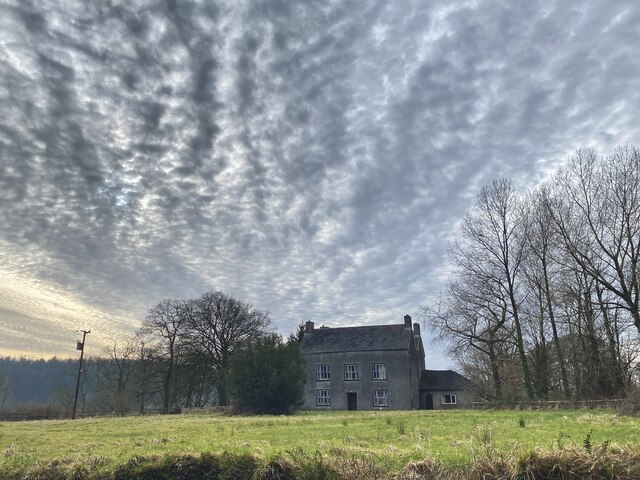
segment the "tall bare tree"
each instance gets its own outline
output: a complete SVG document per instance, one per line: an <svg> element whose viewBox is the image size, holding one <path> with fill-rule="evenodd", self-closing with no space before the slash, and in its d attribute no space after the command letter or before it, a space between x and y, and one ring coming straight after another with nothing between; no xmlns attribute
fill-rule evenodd
<svg viewBox="0 0 640 480"><path fill-rule="evenodd" d="M453 255L458 269L482 279L484 283L498 285L493 290L502 298L507 306L507 319L513 326L515 344L523 376L523 382L528 398L533 398L534 394L524 341L520 310L521 301L519 287L521 272L525 251L523 210L522 203L510 181L506 179L494 181L480 191L472 208L463 219L461 229L461 239L454 248Z"/></svg>
<svg viewBox="0 0 640 480"><path fill-rule="evenodd" d="M557 260L558 256L562 255L560 237L554 232L552 215L548 207L548 200L549 192L547 187L543 185L529 197L526 207L526 229L525 242L527 253L524 271L539 307L539 326L542 343L544 343L544 327L547 322L551 328L553 347L553 354L557 359L560 372L563 396L570 397L571 395L564 351L560 343L560 335L555 310L555 302L553 289L555 278L560 275L562 267ZM550 372L541 372L544 377ZM544 355L547 350L541 347Z"/></svg>
<svg viewBox="0 0 640 480"><path fill-rule="evenodd" d="M554 196L549 203L554 224L562 238L567 252L584 273L595 280L603 289L614 294L618 306L628 311L636 328L640 333L640 287L639 283L640 247L640 152L634 146L620 147L611 155L601 160L593 151L580 150L569 160L569 165L556 176Z"/></svg>
<svg viewBox="0 0 640 480"><path fill-rule="evenodd" d="M231 296L218 291L210 291L191 302L192 306L189 311L188 334L188 343L191 349L200 353L214 373L218 395L218 400L221 405L226 405L228 401L226 376L228 371L230 358L234 351L242 342L255 339L266 334L270 324L269 313L257 309L251 304L243 302Z"/></svg>
<svg viewBox="0 0 640 480"><path fill-rule="evenodd" d="M165 299L150 309L141 329L143 333L161 341L156 342L154 351L156 355L153 359L155 365L161 366L161 389L163 398L162 408L165 413L169 412L171 408L176 406L177 395L176 384L176 376L178 359L180 351L182 336L185 332L187 321L189 317L188 310L192 307L185 300Z"/></svg>

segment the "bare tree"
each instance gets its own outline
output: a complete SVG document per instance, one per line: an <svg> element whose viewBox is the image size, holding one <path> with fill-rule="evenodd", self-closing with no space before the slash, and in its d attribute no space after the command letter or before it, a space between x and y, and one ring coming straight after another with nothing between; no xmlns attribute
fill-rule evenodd
<svg viewBox="0 0 640 480"><path fill-rule="evenodd" d="M162 408L165 413L169 412L171 408L176 406L177 396L176 383L176 372L182 337L185 332L188 315L189 303L183 300L165 299L149 310L147 317L142 328L142 333L161 340L155 344L153 351L156 355L153 359L155 365L161 367L161 376Z"/></svg>
<svg viewBox="0 0 640 480"><path fill-rule="evenodd" d="M137 402L137 409L140 414L144 414L148 403L154 392L153 387L155 371L153 365L152 358L156 356L153 347L148 346L142 334L138 332L135 337L138 350L136 365L133 374L133 395Z"/></svg>
<svg viewBox="0 0 640 480"><path fill-rule="evenodd" d="M425 309L426 318L437 331L452 342L452 350L461 354L469 371L486 372L485 378L495 377L493 389L498 392L508 384L511 392L520 377L529 398L560 392L562 396L603 397L623 395L633 381L640 325L640 151L627 145L605 158L598 158L592 151L578 151L552 181L538 189L523 204L509 181L495 181L480 192L473 207L463 219L460 239L452 250L456 271L443 300L444 310ZM492 333L502 335L497 344L515 346L519 365L511 364L508 356L503 359L500 368L496 368L493 353L485 350Z"/></svg>
<svg viewBox="0 0 640 480"><path fill-rule="evenodd" d="M215 375L219 403L225 406L228 402L226 379L230 357L239 344L247 340L251 340L264 335L268 330L270 323L268 312L256 309L252 304L242 302L231 296L218 291L211 291L204 294L193 302L193 307L190 311L188 341L191 348L200 352Z"/></svg>
<svg viewBox="0 0 640 480"><path fill-rule="evenodd" d="M526 208L526 228L525 243L527 250L524 272L529 284L530 289L534 291L534 297L539 309L538 322L540 343L538 349L543 356L547 355L545 344L544 324L548 323L551 329L553 345L553 354L557 359L560 371L563 396L567 397L571 396L564 352L560 344L560 335L555 310L554 292L552 288L556 276L560 275L561 266L556 259L560 255L561 243L553 227L552 217L549 207L547 186L543 186L530 196ZM548 378L549 372L541 371L539 377Z"/></svg>
<svg viewBox="0 0 640 480"><path fill-rule="evenodd" d="M507 315L507 304L504 298L499 292L499 285L491 280L473 275L462 274L458 280L448 284L446 293L435 306L421 306L421 316L428 328L434 331L437 339L448 343L450 353L458 357L463 365L465 358L470 357L486 365L490 371L491 389L485 388L482 393L500 402L503 400L501 369L505 361L510 358L514 347L513 332L508 330Z"/></svg>
<svg viewBox="0 0 640 480"><path fill-rule="evenodd" d="M130 390L130 381L134 373L139 360L138 355L138 343L134 337L117 338L111 340L104 350L105 357L101 359L97 362L97 367L98 381L101 387L109 393L107 401L109 408L119 413L124 413L132 409L131 398L132 394Z"/></svg>
<svg viewBox="0 0 640 480"><path fill-rule="evenodd" d="M634 147L619 147L613 154L604 159L599 159L594 152L581 150L570 158L569 165L556 176L554 196L549 202L550 210L555 225L564 243L567 252L584 273L595 280L603 289L614 294L618 306L628 311L636 328L640 333L640 296L639 275L640 253L640 152Z"/></svg>
<svg viewBox="0 0 640 480"><path fill-rule="evenodd" d="M513 325L514 339L519 360L523 375L523 382L529 399L533 398L534 394L524 341L520 312L521 300L519 290L520 275L525 252L523 211L521 202L510 180L503 179L492 183L481 190L471 211L466 214L462 222L462 239L454 246L453 254L458 270L482 279L484 283L497 285L491 290L501 297L507 306L507 319Z"/></svg>

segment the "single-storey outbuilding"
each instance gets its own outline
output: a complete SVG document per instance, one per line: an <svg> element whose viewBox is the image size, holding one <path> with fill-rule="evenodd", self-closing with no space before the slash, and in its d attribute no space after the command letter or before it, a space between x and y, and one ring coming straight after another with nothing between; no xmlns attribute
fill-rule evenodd
<svg viewBox="0 0 640 480"><path fill-rule="evenodd" d="M420 409L434 410L458 408L470 408L475 398L471 382L467 378L452 370L423 370L420 380Z"/></svg>

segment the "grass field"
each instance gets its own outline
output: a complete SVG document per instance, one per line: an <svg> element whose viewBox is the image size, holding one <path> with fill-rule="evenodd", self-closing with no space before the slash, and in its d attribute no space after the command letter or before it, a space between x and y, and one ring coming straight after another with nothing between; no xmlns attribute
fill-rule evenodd
<svg viewBox="0 0 640 480"><path fill-rule="evenodd" d="M617 416L607 411L447 411L301 413L287 417L250 416L235 417L210 414L81 419L77 420L0 423L0 478L19 478L21 473L35 466L60 461L72 465L92 465L92 474L105 474L135 457L159 455L218 453L250 454L265 462L283 453L325 456L329 458L368 458L385 472L398 471L409 462L429 458L449 466L467 465L484 454L512 456L537 448L551 450L570 445L589 449L608 444L617 444L637 451L640 446L640 421L632 417Z"/></svg>

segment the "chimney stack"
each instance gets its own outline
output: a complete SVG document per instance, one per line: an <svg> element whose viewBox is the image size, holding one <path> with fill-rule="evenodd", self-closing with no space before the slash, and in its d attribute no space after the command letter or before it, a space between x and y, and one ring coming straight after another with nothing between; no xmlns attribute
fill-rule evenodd
<svg viewBox="0 0 640 480"><path fill-rule="evenodd" d="M309 320L309 321L306 322L305 327L305 333L312 333L314 330L314 322L313 322Z"/></svg>
<svg viewBox="0 0 640 480"><path fill-rule="evenodd" d="M411 329L411 326L412 320L410 315L405 315L404 318L404 324L405 328L407 328Z"/></svg>
<svg viewBox="0 0 640 480"><path fill-rule="evenodd" d="M420 324L418 323L414 323L413 326L413 331L414 335L419 336L420 336Z"/></svg>

